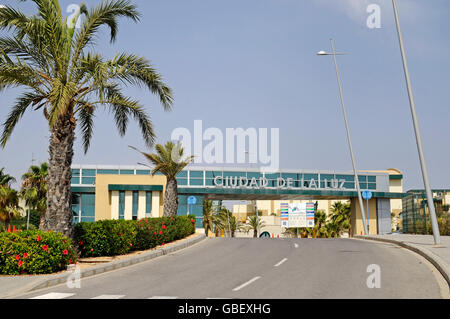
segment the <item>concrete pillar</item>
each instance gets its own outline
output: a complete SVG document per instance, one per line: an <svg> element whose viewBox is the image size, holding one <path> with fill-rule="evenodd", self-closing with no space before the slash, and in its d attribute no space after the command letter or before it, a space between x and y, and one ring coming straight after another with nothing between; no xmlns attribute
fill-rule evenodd
<svg viewBox="0 0 450 319"><path fill-rule="evenodd" d="M146 209L146 192L144 191L139 191L138 200L138 219L146 218L145 217Z"/></svg>
<svg viewBox="0 0 450 319"><path fill-rule="evenodd" d="M160 217L160 192L158 191L152 191L152 218L156 218Z"/></svg>
<svg viewBox="0 0 450 319"><path fill-rule="evenodd" d="M127 220L132 220L132 198L133 192L131 191L125 191L125 200L124 219Z"/></svg>
<svg viewBox="0 0 450 319"><path fill-rule="evenodd" d="M119 191L112 191L111 194L111 219L116 220L120 219L119 218Z"/></svg>

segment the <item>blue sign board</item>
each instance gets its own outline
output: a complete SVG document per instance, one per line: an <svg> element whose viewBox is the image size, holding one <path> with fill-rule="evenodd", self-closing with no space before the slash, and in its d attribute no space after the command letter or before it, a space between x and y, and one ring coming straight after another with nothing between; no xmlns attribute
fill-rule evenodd
<svg viewBox="0 0 450 319"><path fill-rule="evenodd" d="M194 196L189 196L187 199L188 204L191 205L195 205L197 201L196 197Z"/></svg>
<svg viewBox="0 0 450 319"><path fill-rule="evenodd" d="M366 190L362 192L362 197L367 200L371 199L372 197L372 192L368 190Z"/></svg>

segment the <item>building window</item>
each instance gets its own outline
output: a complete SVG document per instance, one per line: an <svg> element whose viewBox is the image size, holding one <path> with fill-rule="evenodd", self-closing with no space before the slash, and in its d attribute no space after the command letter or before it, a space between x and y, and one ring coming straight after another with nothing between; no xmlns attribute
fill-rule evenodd
<svg viewBox="0 0 450 319"><path fill-rule="evenodd" d="M119 191L119 219L124 219L125 201L125 191Z"/></svg>
<svg viewBox="0 0 450 319"><path fill-rule="evenodd" d="M81 194L81 207L80 222L94 222L95 220L95 194Z"/></svg>
<svg viewBox="0 0 450 319"><path fill-rule="evenodd" d="M138 208L139 192L137 191L133 191L132 196L132 218L133 220L137 220L138 214Z"/></svg>
<svg viewBox="0 0 450 319"><path fill-rule="evenodd" d="M95 194L87 193L82 194L73 194L72 201L73 223L86 222L95 222Z"/></svg>
<svg viewBox="0 0 450 319"><path fill-rule="evenodd" d="M151 216L152 208L152 192L148 191L146 193L146 214L150 214Z"/></svg>
<svg viewBox="0 0 450 319"><path fill-rule="evenodd" d="M73 194L72 197L72 203L73 219L73 223L77 223L79 222L80 208L80 194Z"/></svg>

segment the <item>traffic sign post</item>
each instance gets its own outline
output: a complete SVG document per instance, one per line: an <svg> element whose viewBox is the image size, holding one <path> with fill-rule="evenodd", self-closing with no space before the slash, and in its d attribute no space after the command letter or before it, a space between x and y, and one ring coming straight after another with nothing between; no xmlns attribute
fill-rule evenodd
<svg viewBox="0 0 450 319"><path fill-rule="evenodd" d="M187 215L190 215L188 214L193 213L193 205L195 205L197 201L196 197L192 196L189 196L187 200L188 205L189 209Z"/></svg>
<svg viewBox="0 0 450 319"><path fill-rule="evenodd" d="M367 206L367 210L366 208L367 214L367 219L366 217L367 223L368 236L370 233L369 226L370 228L369 221L369 201L372 197L372 192L368 190L366 190L362 192L362 197L366 200Z"/></svg>

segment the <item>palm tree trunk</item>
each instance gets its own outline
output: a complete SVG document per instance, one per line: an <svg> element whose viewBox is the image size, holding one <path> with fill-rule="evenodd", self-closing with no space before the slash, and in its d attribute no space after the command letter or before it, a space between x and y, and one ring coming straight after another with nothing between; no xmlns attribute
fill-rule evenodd
<svg viewBox="0 0 450 319"><path fill-rule="evenodd" d="M45 211L41 211L43 212L40 212L40 218L39 229L43 230L44 228L45 230L45 218L46 214Z"/></svg>
<svg viewBox="0 0 450 319"><path fill-rule="evenodd" d="M172 179L167 181L166 190L165 189L164 208L164 216L168 217L177 215L178 207L178 200L177 183L176 179Z"/></svg>
<svg viewBox="0 0 450 319"><path fill-rule="evenodd" d="M63 118L59 119L54 128L51 129L51 134L49 148L50 160L49 158L48 179L47 202L47 210L44 216L43 227L44 230L50 230L61 233L70 238L73 236L73 228L72 223L73 215L72 211L71 172L71 167L73 156L73 147L75 136L76 121L68 115Z"/></svg>
<svg viewBox="0 0 450 319"><path fill-rule="evenodd" d="M257 229L254 229L254 233L253 237L256 238L257 238Z"/></svg>

